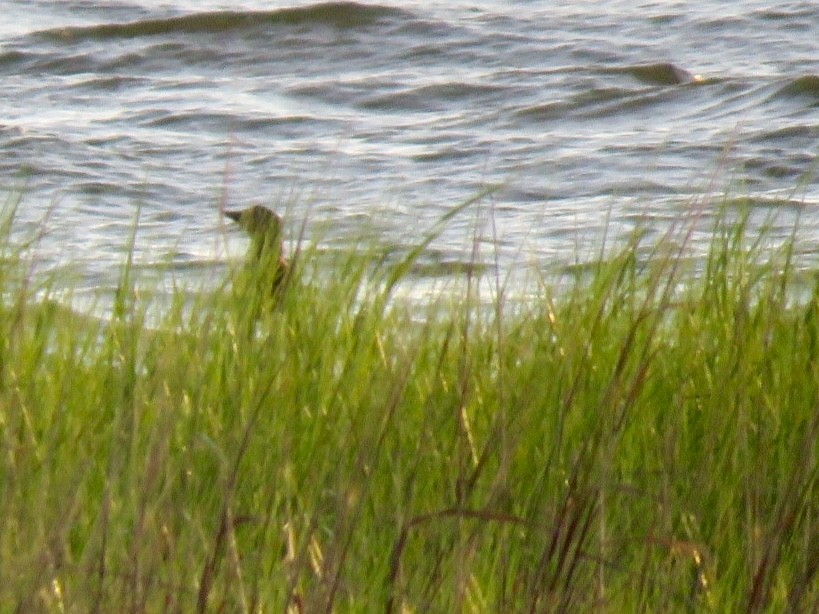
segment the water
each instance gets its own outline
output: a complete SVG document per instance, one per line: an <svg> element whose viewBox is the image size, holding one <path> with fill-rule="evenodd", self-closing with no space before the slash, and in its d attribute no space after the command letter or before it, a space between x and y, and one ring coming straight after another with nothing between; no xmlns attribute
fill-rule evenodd
<svg viewBox="0 0 819 614"><path fill-rule="evenodd" d="M491 185L501 186L475 208L456 216L423 258L428 263L462 263L474 259L475 235L484 237L477 257L508 272L522 264L545 268L594 257L604 232L617 237L640 225L657 235L694 210L710 211L726 190L765 219L775 213L774 234L786 235L798 215L807 252L819 237L819 190L815 179L819 142L819 4L811 1L782 3L701 1L693 2L389 2L374 3L133 1L107 2L4 0L0 36L0 189L7 194L23 185L24 198L15 224L19 236L46 230L34 249L46 269L71 265L73 284L90 289L115 286L136 212L141 211L134 258L143 266L161 265L183 281L222 275L221 264L242 252L242 236L218 215L219 208L267 202L287 214L291 236L305 218L307 237L329 247L375 241L393 248L415 244L443 213Z"/></svg>

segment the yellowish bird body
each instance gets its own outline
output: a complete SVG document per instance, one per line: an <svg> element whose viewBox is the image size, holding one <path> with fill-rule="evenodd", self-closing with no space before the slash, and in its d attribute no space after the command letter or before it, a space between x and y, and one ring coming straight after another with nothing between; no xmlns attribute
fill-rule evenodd
<svg viewBox="0 0 819 614"><path fill-rule="evenodd" d="M276 213L265 207L256 205L247 209L234 211L224 211L225 216L234 221L247 232L251 240L251 247L248 257L248 265L251 269L251 276L260 283L269 284L271 294L276 295L283 289L288 277L290 265L283 252L283 236L281 219Z"/></svg>

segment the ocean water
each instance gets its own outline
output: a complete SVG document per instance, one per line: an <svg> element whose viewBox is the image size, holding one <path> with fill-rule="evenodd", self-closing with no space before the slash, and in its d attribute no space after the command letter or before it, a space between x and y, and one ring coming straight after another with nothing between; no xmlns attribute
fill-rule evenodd
<svg viewBox="0 0 819 614"><path fill-rule="evenodd" d="M16 237L39 237L32 247L42 267L63 272L80 291L115 287L138 211L140 224L134 241L135 262L194 285L224 275L224 264L242 253L244 238L219 215L219 209L265 203L285 214L290 238L300 234L328 249L377 243L394 250L416 244L443 214L486 189L492 192L452 220L421 260L427 264L457 264L479 259L505 273L527 267L546 270L596 257L604 236L616 239L639 227L659 238L678 221L694 216L705 221L727 194L737 209L751 210L753 223L772 225L772 236L787 236L799 218L799 242L808 257L819 238L819 190L816 179L819 148L819 3L697 0L692 2L411 1L407 2L230 2L179 0L88 1L4 0L0 36L0 184L3 196L23 192L13 231ZM706 222L690 244L694 251L707 241Z"/></svg>

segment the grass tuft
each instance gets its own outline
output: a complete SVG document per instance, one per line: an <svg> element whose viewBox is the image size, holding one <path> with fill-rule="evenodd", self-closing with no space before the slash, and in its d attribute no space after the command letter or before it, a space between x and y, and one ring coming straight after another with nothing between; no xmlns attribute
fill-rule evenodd
<svg viewBox="0 0 819 614"><path fill-rule="evenodd" d="M146 326L152 298L136 291L130 259L125 263L113 310L102 320L70 310L31 276L27 252L9 240L16 202L11 200L0 223L0 611L465 611L469 612L614 611L811 611L819 608L819 287L796 275L792 242L772 250L740 220L718 216L708 256L693 267L684 254L690 227L651 245L640 233L589 267L563 273L559 284L544 277L537 295L524 302L483 306L472 297L408 308L394 292L441 225L397 264L353 254L336 256L331 271L309 247L297 254L284 292L271 302L245 269L240 282L193 298L177 290L154 325Z"/></svg>

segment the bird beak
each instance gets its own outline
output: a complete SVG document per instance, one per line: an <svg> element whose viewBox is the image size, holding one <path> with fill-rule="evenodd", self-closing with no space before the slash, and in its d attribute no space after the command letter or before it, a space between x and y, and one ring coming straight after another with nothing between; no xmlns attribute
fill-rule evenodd
<svg viewBox="0 0 819 614"><path fill-rule="evenodd" d="M230 219L238 223L240 222L242 211L225 211L227 210L223 211L224 215Z"/></svg>

